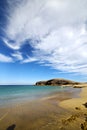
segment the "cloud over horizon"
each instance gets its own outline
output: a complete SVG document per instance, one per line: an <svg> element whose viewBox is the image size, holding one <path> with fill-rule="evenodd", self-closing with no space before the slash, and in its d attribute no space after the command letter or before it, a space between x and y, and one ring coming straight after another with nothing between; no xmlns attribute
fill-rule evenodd
<svg viewBox="0 0 87 130"><path fill-rule="evenodd" d="M5 28L5 32L6 36L3 40L5 44L5 45L14 50L15 50L15 53L13 53L11 58L15 59L15 58L22 63L34 62L34 61L40 64L47 65L57 70L64 72L74 73L87 74L87 49L86 51L87 45L87 0L82 1L80 0L72 1L74 0L42 0L44 1L38 0L25 0L19 1L21 0L16 0L16 2L8 0L8 7L7 23ZM33 48L32 52L32 56L30 56L30 53L27 53L26 58L23 57L23 51L21 54L20 50L22 46L26 44L26 40L32 40L28 44Z"/></svg>

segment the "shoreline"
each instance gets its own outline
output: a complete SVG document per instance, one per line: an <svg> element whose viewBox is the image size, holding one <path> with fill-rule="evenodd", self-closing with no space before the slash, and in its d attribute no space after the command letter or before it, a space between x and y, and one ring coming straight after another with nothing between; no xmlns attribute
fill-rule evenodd
<svg viewBox="0 0 87 130"><path fill-rule="evenodd" d="M3 106L3 104L1 105L0 103L0 108L5 108L14 107L19 104L22 105L20 104L25 104L26 103L27 104L28 103L37 101L42 100L46 100L50 99L50 100L54 98L61 100L66 100L68 96L69 99L73 97L77 97L79 92L80 88L77 88L75 89L71 87L63 87L62 90L51 92L45 95L40 97L38 96L34 99L28 99L28 98L21 100L23 99L19 99L19 102L18 100L14 102L10 101L12 102L9 101L9 103L7 100L8 104L6 102ZM65 96L63 95L65 92ZM76 90L78 91L75 91Z"/></svg>
<svg viewBox="0 0 87 130"><path fill-rule="evenodd" d="M64 130L70 130L68 129L73 130L73 129L76 130L87 130L87 87L83 88L82 89L82 90L80 94L79 93L80 97L78 98L74 98L66 100L60 102L59 105L60 107L70 112L70 115L66 117L67 118L62 120L62 121L66 126L63 125L62 128L64 128Z"/></svg>
<svg viewBox="0 0 87 130"><path fill-rule="evenodd" d="M87 87L83 88L81 88L81 91L78 98L74 98L67 100L61 101L59 105L60 106L64 108L65 109L72 109L72 110L76 108L74 107L79 107L83 109L84 109L86 108L82 105L86 102L87 102Z"/></svg>
<svg viewBox="0 0 87 130"><path fill-rule="evenodd" d="M14 130L25 130L26 127L26 130L63 130L63 128L64 127L63 124L64 124L63 119L66 119L66 117L69 117L71 115L71 112L67 110L66 109L59 106L60 103L64 101L67 101L67 99L70 100L70 98L73 98L73 96L75 96L73 90L72 92L67 92L66 91L62 93L59 92L59 93L57 93L46 98L46 99L44 99L43 100L41 99L41 100L32 101L32 102L26 102L22 104L16 105L14 107L13 106L5 109L5 108L3 109L4 108L0 109L0 113L2 113L0 114L0 119L2 119L0 120L0 128L1 130L7 130L7 129L9 126L12 126L14 124L16 126ZM76 92L77 96L79 92ZM64 129L64 130L68 130L68 129ZM73 129L69 129L69 130L73 130ZM77 128L76 130L78 130Z"/></svg>

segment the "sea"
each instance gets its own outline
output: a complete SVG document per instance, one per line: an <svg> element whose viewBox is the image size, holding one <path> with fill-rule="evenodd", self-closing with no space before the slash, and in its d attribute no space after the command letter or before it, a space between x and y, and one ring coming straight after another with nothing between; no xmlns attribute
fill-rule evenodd
<svg viewBox="0 0 87 130"><path fill-rule="evenodd" d="M73 91L71 92L75 91L76 93L77 89L70 87L53 86L42 86L26 85L0 85L0 107L5 106L13 105L13 104L17 103L21 103L27 101L31 101L39 99L46 97L47 97L58 92L67 92L71 91L69 92Z"/></svg>

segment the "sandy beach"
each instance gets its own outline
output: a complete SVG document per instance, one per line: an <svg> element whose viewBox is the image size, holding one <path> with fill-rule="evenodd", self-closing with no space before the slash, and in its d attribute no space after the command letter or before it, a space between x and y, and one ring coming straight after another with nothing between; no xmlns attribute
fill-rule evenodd
<svg viewBox="0 0 87 130"><path fill-rule="evenodd" d="M77 95L79 94L80 96L74 98L74 93L72 92L61 92L46 98L34 101L28 102L26 102L22 104L18 104L13 106L2 108L0 108L0 130L74 130L86 130L86 122L87 114L86 116L87 110L87 108L83 105L82 104L86 103L87 99L86 92L87 92L87 88L82 88L80 94L78 92Z"/></svg>
<svg viewBox="0 0 87 130"><path fill-rule="evenodd" d="M87 87L80 89L82 90L79 96L81 97L77 98L73 98L68 100L63 100L65 101L60 102L60 106L65 109L69 111L70 111L71 115L62 121L66 124L64 127L64 129L68 129L66 130L70 129L70 130L74 128L74 130L87 130Z"/></svg>
<svg viewBox="0 0 87 130"><path fill-rule="evenodd" d="M61 102L60 101L60 106L66 109L69 109L74 110L76 106L77 108L78 106L78 108L86 110L86 109L83 105L86 101L87 103L87 86L86 88L82 88L81 91L80 95L79 93L79 98L75 98L67 100L65 100Z"/></svg>

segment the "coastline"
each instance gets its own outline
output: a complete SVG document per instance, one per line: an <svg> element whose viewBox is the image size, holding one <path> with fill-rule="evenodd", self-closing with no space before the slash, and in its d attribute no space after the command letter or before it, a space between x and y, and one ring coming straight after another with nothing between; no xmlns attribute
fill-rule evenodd
<svg viewBox="0 0 87 130"><path fill-rule="evenodd" d="M66 125L64 125L61 127L65 129L66 130L70 130L68 129L73 130L73 129L76 130L87 130L87 87L84 88L83 86L81 93L78 95L81 95L77 98L74 98L66 100L60 102L59 105L61 108L65 108L64 109L69 111L70 113L70 115L65 118L67 119L63 119L62 122Z"/></svg>
<svg viewBox="0 0 87 130"><path fill-rule="evenodd" d="M65 92L61 93L59 92L55 94L45 98L46 99L35 100L37 101L25 102L25 103L6 108L3 109L2 107L0 110L0 128L2 130L7 130L7 128L13 125L15 125L15 129L13 130L25 130L26 127L26 130L64 130L69 130L67 129L65 129L63 125L64 124L64 120L72 115L71 111L68 110L58 105L61 103L65 101L71 100L74 96L77 97L74 94L74 92ZM80 92L77 92L77 96L78 94ZM70 130L72 130L74 129L70 129L70 126L69 129ZM58 94L60 93L60 95ZM76 130L78 130L77 128Z"/></svg>
<svg viewBox="0 0 87 130"><path fill-rule="evenodd" d="M81 91L78 98L74 98L67 100L61 101L59 105L65 109L69 109L73 110L76 108L74 107L79 107L81 109L87 109L82 105L87 102L87 87L83 88L81 88Z"/></svg>

